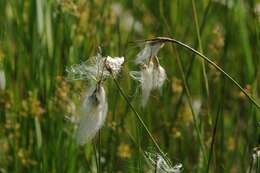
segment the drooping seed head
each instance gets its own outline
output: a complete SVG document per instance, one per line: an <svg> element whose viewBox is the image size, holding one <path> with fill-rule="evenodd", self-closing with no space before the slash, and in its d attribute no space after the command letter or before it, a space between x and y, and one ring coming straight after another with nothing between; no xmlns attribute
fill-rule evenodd
<svg viewBox="0 0 260 173"><path fill-rule="evenodd" d="M160 89L162 86L167 77L165 70L160 64L159 66L155 67L153 71L153 89Z"/></svg>
<svg viewBox="0 0 260 173"><path fill-rule="evenodd" d="M161 89L162 86L164 82L167 77L166 73L163 67L159 65L156 65L152 62L154 61L150 61L148 65L144 64L141 67L141 71L132 71L130 72L130 76L141 83L142 95L142 106L145 106L149 98L151 91L157 89Z"/></svg>
<svg viewBox="0 0 260 173"><path fill-rule="evenodd" d="M92 87L86 96L81 107L80 116L77 130L76 135L76 143L80 145L83 145L92 139L103 125L106 118L107 112L107 102L104 88L100 85L102 84L98 84L94 87Z"/></svg>
<svg viewBox="0 0 260 173"><path fill-rule="evenodd" d="M159 51L164 45L164 43L163 42L155 41L147 41L145 44L145 46L137 55L135 62L137 64L147 63L152 57L156 57Z"/></svg>

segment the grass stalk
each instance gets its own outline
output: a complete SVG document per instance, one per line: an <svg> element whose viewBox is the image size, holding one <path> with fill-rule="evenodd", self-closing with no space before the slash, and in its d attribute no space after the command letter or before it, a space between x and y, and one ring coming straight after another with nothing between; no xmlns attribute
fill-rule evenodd
<svg viewBox="0 0 260 173"><path fill-rule="evenodd" d="M199 26L198 18L197 14L196 5L194 0L192 0L192 8L195 25L196 29L197 38L198 40L199 50L203 55L203 51L201 38ZM208 80L206 72L205 63L204 61L201 61L202 65L202 69L203 73L204 82L206 90L207 98L209 98L209 87Z"/></svg>
<svg viewBox="0 0 260 173"><path fill-rule="evenodd" d="M97 152L96 145L93 141L93 149L95 154L94 154L96 165L97 172L99 172L99 162L97 154L99 154Z"/></svg>
<svg viewBox="0 0 260 173"><path fill-rule="evenodd" d="M195 129L197 134L198 141L199 141L202 153L205 161L207 160L205 145L204 145L203 141L198 124L198 123L192 104L192 100L190 92L188 85L187 79L186 79L184 70L183 66L179 57L179 55L177 55L176 58L178 66L181 72L182 79L184 84L185 91L188 99L188 103L191 111L194 124ZM176 49L173 44L173 47L176 51Z"/></svg>
<svg viewBox="0 0 260 173"><path fill-rule="evenodd" d="M260 106L254 98L248 93L243 88L240 84L227 73L220 67L207 57L198 51L187 45L175 39L167 37L158 37L156 38L144 40L142 41L154 41L169 42L173 43L185 48L194 53L198 55L204 60L215 68L219 71L226 77L236 86L240 89L251 102L259 109L260 109Z"/></svg>
<svg viewBox="0 0 260 173"><path fill-rule="evenodd" d="M210 8L212 4L212 0L210 0L207 5L205 10L203 14L202 21L199 28L199 32L202 33L203 33L204 29L205 29L205 25L207 21L208 13L209 15ZM188 65L188 67L185 74L186 78L187 82L188 81L193 67L195 58L195 53L194 56L192 56L191 60ZM174 113L175 117L179 111L179 108L181 104L181 102L184 96L185 91L184 89L181 93L181 94L177 102L176 108ZM198 39L196 39L195 44L195 50L198 46Z"/></svg>
<svg viewBox="0 0 260 173"><path fill-rule="evenodd" d="M141 124L145 130L148 135L151 139L156 148L161 155L164 156L164 154L160 147L154 138L146 125L139 114L135 109L120 86L118 82L114 76L113 74L112 74L114 82L120 93L123 97L126 102L129 106L132 111L133 111L136 116L138 120Z"/></svg>
<svg viewBox="0 0 260 173"><path fill-rule="evenodd" d="M213 153L214 145L216 137L218 123L220 115L221 109L221 105L220 103L218 110L215 121L214 128L212 134L212 138L211 142L210 149L209 153L207 166L206 173L210 172L209 171L211 160Z"/></svg>
<svg viewBox="0 0 260 173"><path fill-rule="evenodd" d="M184 85L185 91L187 95L188 101L189 106L192 113L192 117L193 119L194 125L198 140L200 144L201 149L205 162L207 159L207 158L205 146L203 142L203 138L202 138L198 124L198 122L195 114L194 111L192 104L192 100L188 85L187 79L185 74L183 66L181 60L179 56L178 50L176 48L174 44L172 44L172 46L173 50L177 53L176 58L179 70L180 70L182 78ZM167 22L166 18L164 14L163 2L161 0L160 3L160 12L165 25L168 27L166 27L169 35L170 35L170 28Z"/></svg>
<svg viewBox="0 0 260 173"><path fill-rule="evenodd" d="M98 158L99 172L102 173L101 158L101 152L102 154L101 149L101 130L99 130L98 139Z"/></svg>

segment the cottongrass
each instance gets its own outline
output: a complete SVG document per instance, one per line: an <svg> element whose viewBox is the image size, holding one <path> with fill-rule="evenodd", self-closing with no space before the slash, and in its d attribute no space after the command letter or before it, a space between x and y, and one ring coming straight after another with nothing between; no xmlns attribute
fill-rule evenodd
<svg viewBox="0 0 260 173"><path fill-rule="evenodd" d="M78 127L76 134L76 143L80 145L84 145L85 143L93 138L101 127L102 127L106 118L107 112L107 103L105 91L102 85L103 84L97 84L96 87L92 87L89 92L86 96L81 107L80 116Z"/></svg>
<svg viewBox="0 0 260 173"><path fill-rule="evenodd" d="M141 84L142 96L141 98L142 106L145 106L147 102L150 95L150 93L153 88L153 69L152 65L154 64L149 65L151 66L144 65L141 67L141 71L134 71L130 72L130 76L134 79L140 82Z"/></svg>
<svg viewBox="0 0 260 173"><path fill-rule="evenodd" d="M151 91L154 90L158 89L160 90L163 84L167 77L165 69L160 65L157 55L159 51L164 45L165 44L161 42L149 41L150 42L146 42L145 47L138 53L136 58L135 63L140 65L142 70L138 71L132 71L130 72L130 76L141 83L142 93L142 106L145 106L149 98Z"/></svg>
<svg viewBox="0 0 260 173"><path fill-rule="evenodd" d="M153 89L160 89L162 86L167 77L165 70L159 63L158 66L154 68L153 73Z"/></svg>
<svg viewBox="0 0 260 173"><path fill-rule="evenodd" d="M91 86L85 97L80 110L80 116L78 122L77 120L78 127L76 131L76 144L83 145L92 139L103 125L105 121L107 114L108 107L105 90L103 86L104 81L112 75L110 74L116 75L119 73L124 62L124 57L117 57L113 58L109 56L103 58L100 53L97 56L93 57L89 60L80 64L74 65L66 69L68 73L68 80L85 80L90 81Z"/></svg>
<svg viewBox="0 0 260 173"><path fill-rule="evenodd" d="M153 172L160 173L178 173L182 172L183 168L182 164L180 163L177 164L173 166L172 165L169 159L165 156L164 157L157 153L153 153L145 151L145 158L148 163L148 164Z"/></svg>
<svg viewBox="0 0 260 173"><path fill-rule="evenodd" d="M86 80L91 81L96 83L97 81L102 80L102 81L109 77L110 77L110 71L107 71L109 67L116 76L119 72L123 63L124 63L124 57L115 57L113 58L109 56L103 58L101 54L97 54L97 56L93 57L92 57L87 61L83 62L79 64L72 65L72 66L65 69L68 74L67 80Z"/></svg>
<svg viewBox="0 0 260 173"><path fill-rule="evenodd" d="M253 152L252 157L254 165L259 159L260 161L260 147L255 147L253 150Z"/></svg>
<svg viewBox="0 0 260 173"><path fill-rule="evenodd" d="M254 149L253 147L253 152L251 156L252 157L250 166L247 171L249 173L260 171L258 171L260 167L259 168L260 164L260 147L255 147Z"/></svg>
<svg viewBox="0 0 260 173"><path fill-rule="evenodd" d="M135 62L137 64L148 63L149 58L156 57L159 51L164 45L164 43L160 42L149 41L145 43L145 47L137 54Z"/></svg>

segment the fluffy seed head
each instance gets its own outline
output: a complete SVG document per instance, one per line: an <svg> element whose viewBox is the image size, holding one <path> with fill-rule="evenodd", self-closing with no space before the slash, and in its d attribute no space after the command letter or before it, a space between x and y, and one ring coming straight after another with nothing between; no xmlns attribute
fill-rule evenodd
<svg viewBox="0 0 260 173"><path fill-rule="evenodd" d="M145 65L144 66L141 71L141 78L142 80L141 79L142 93L142 106L145 106L148 100L153 87L153 63L150 63L149 66Z"/></svg>
<svg viewBox="0 0 260 173"><path fill-rule="evenodd" d="M252 159L253 157L253 163L256 163L258 159L259 161L260 157L260 147L255 147L253 150Z"/></svg>
<svg viewBox="0 0 260 173"><path fill-rule="evenodd" d="M155 172L160 173L178 173L182 172L183 168L182 169L182 164L179 163L173 166L172 165L169 159L165 156L164 157L157 153L155 153L145 152L145 156L146 160L151 168L156 170L155 171Z"/></svg>
<svg viewBox="0 0 260 173"><path fill-rule="evenodd" d="M160 42L147 42L145 45L145 46L137 55L135 62L137 64L147 63L151 57L153 57L157 56L157 55L159 51L164 45L164 43Z"/></svg>
<svg viewBox="0 0 260 173"><path fill-rule="evenodd" d="M98 81L101 79L105 79L109 77L110 75L110 70L112 71L115 76L119 73L123 63L124 63L124 57L117 57L113 58L109 56L105 57L103 57L99 54L96 56L91 58L87 61L83 62L79 64L76 64L66 69L68 73L68 80L83 80Z"/></svg>
<svg viewBox="0 0 260 173"><path fill-rule="evenodd" d="M112 71L114 74L118 74L121 69L122 65L124 62L124 57L115 57L113 58L109 56L107 56L105 60L106 66L107 69Z"/></svg>
<svg viewBox="0 0 260 173"><path fill-rule="evenodd" d="M97 84L96 86L91 88L89 92L87 94L81 107L79 122L78 127L76 134L76 143L80 145L83 145L94 137L95 135L102 126L106 118L107 112L107 103L106 98L105 91L101 84Z"/></svg>
<svg viewBox="0 0 260 173"><path fill-rule="evenodd" d="M120 71L124 62L124 57L117 57L113 58L109 56L103 58L100 53L96 56L91 58L87 61L79 64L74 65L66 69L68 73L68 80L89 80L93 86L86 95L80 110L80 117L78 121L78 126L76 134L76 140L77 144L82 145L91 140L102 126L106 118L107 112L107 103L106 98L105 91L102 85L103 81L110 76L112 72L113 75L117 75Z"/></svg>
<svg viewBox="0 0 260 173"><path fill-rule="evenodd" d="M155 89L159 89L161 88L163 84L166 79L167 76L164 68L160 65L157 66L159 67L155 67L153 71L153 88Z"/></svg>
<svg viewBox="0 0 260 173"><path fill-rule="evenodd" d="M142 106L145 106L147 102L151 92L153 88L153 70L154 64L152 62L148 65L145 65L145 64L141 67L141 71L132 71L130 72L130 76L134 79L140 82L141 83L142 97L142 101L141 99Z"/></svg>
<svg viewBox="0 0 260 173"><path fill-rule="evenodd" d="M164 68L159 65L157 66L151 61L150 60L149 65L144 64L143 66L142 64L141 70L140 72L136 71L134 71L130 72L130 76L141 83L142 95L142 106L145 106L149 98L151 91L156 89L160 89L162 86L166 78L166 73L164 69Z"/></svg>

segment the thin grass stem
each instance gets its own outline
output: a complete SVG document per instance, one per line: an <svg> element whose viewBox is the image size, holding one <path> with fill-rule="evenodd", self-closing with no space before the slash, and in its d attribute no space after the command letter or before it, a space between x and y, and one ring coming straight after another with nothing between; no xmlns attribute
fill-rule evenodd
<svg viewBox="0 0 260 173"><path fill-rule="evenodd" d="M197 17L196 5L194 0L192 0L192 9L195 22L196 31L197 35L198 43L199 47L199 51L203 53L202 43L201 38L199 27L198 16ZM202 65L203 76L206 90L207 98L209 98L209 87L208 80L206 72L205 63L204 61L201 61Z"/></svg>
<svg viewBox="0 0 260 173"><path fill-rule="evenodd" d="M102 154L101 149L101 130L99 130L98 141L98 158L99 172L102 173L101 160L101 152Z"/></svg>
<svg viewBox="0 0 260 173"><path fill-rule="evenodd" d="M198 124L198 123L192 104L192 100L190 92L187 81L185 75L184 69L180 59L178 54L176 57L178 66L181 72L182 79L184 84L184 88L187 96L189 106L191 111L194 124L194 125L197 135L200 145L203 156L206 162L207 158L206 151L200 131ZM173 44L173 48L176 50L175 46Z"/></svg>
<svg viewBox="0 0 260 173"><path fill-rule="evenodd" d="M99 172L99 166L98 161L99 163L97 153L96 145L93 141L93 149L95 154L94 155L96 164L97 172Z"/></svg>
<svg viewBox="0 0 260 173"><path fill-rule="evenodd" d="M196 133L197 133L197 137L200 144L201 149L205 162L207 159L206 150L203 141L198 125L197 119L193 109L191 95L189 89L187 80L185 74L183 66L180 57L179 59L179 54L177 49L176 48L174 44L172 44L172 47L174 51L175 51L177 55L176 58L179 70L180 70L182 78L184 85L185 91L187 95L188 99L188 103L192 113L192 116ZM168 24L165 16L164 15L164 10L163 5L161 0L160 2L160 12L163 19L164 23L165 24L169 35L170 35L170 28Z"/></svg>
<svg viewBox="0 0 260 173"><path fill-rule="evenodd" d="M162 155L164 155L164 154L161 149L160 147L154 138L146 125L139 114L132 105L131 103L124 92L120 86L118 82L112 73L111 73L113 77L114 82L119 90L119 91L123 97L126 102L134 113L141 124L144 128L146 132L151 139L159 153Z"/></svg>
<svg viewBox="0 0 260 173"><path fill-rule="evenodd" d="M215 121L214 128L212 134L212 138L210 148L208 160L207 166L206 173L210 172L209 171L211 160L213 153L214 145L216 137L218 123L221 111L221 105L220 103L218 110Z"/></svg>
<svg viewBox="0 0 260 173"><path fill-rule="evenodd" d="M246 96L259 110L260 108L260 106L254 98L248 93L243 88L240 84L227 73L220 67L207 57L201 53L189 46L175 39L166 37L158 37L156 38L144 40L142 41L153 41L170 42L181 46L198 55L208 63L214 67L230 80L230 81L238 87Z"/></svg>

